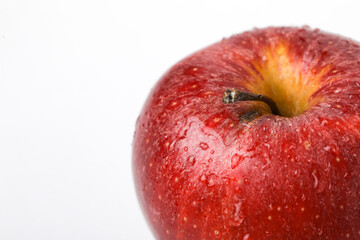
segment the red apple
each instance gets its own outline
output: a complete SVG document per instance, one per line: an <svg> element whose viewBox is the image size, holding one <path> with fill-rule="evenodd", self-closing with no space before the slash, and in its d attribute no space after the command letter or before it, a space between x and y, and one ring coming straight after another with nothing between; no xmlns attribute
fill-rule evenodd
<svg viewBox="0 0 360 240"><path fill-rule="evenodd" d="M137 193L143 210L156 238L164 240L235 239L245 240L284 239L360 239L360 45L346 38L307 28L288 28L258 29L233 36L193 54L175 65L162 77L150 94L137 122L133 146L133 168ZM260 101L236 101L241 100L264 100L268 103ZM240 100L242 94L246 97Z"/></svg>

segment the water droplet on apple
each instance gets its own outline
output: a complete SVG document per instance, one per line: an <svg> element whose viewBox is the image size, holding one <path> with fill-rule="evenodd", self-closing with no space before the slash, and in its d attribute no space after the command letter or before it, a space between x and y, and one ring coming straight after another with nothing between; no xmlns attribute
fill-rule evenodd
<svg viewBox="0 0 360 240"><path fill-rule="evenodd" d="M270 166L270 161L268 155L269 154L263 154L264 158L263 156L263 162L262 160L263 164L262 169L264 169Z"/></svg>
<svg viewBox="0 0 360 240"><path fill-rule="evenodd" d="M237 154L234 154L231 158L231 168L233 169L237 167L244 159L244 157L243 156L236 153Z"/></svg>
<svg viewBox="0 0 360 240"><path fill-rule="evenodd" d="M250 238L250 234L245 234L243 238L243 240L248 240Z"/></svg>
<svg viewBox="0 0 360 240"><path fill-rule="evenodd" d="M243 223L245 216L244 218L243 214L241 210L242 203L241 201L236 204L234 204L235 208L235 211L233 220L231 221L230 222L231 225L234 226L238 227L239 226Z"/></svg>
<svg viewBox="0 0 360 240"><path fill-rule="evenodd" d="M203 173L200 177L200 181L204 181L203 182L207 180L207 176L204 174Z"/></svg>
<svg viewBox="0 0 360 240"><path fill-rule="evenodd" d="M207 143L203 142L200 143L200 147L202 150L206 150L210 147L209 146Z"/></svg>
<svg viewBox="0 0 360 240"><path fill-rule="evenodd" d="M342 91L340 88L338 88L334 90L335 95L336 94Z"/></svg>
<svg viewBox="0 0 360 240"><path fill-rule="evenodd" d="M188 147L186 145L184 148L185 153L186 152L188 151Z"/></svg>
<svg viewBox="0 0 360 240"><path fill-rule="evenodd" d="M213 162L213 160L214 159L210 158L208 160L209 163Z"/></svg>
<svg viewBox="0 0 360 240"><path fill-rule="evenodd" d="M315 189L318 185L318 181L319 182L317 177L315 173L316 172L312 172L312 175L314 179L314 187Z"/></svg>
<svg viewBox="0 0 360 240"><path fill-rule="evenodd" d="M305 193L304 195L303 193L301 198L303 202L304 200L305 202L306 198Z"/></svg>
<svg viewBox="0 0 360 240"><path fill-rule="evenodd" d="M245 178L244 181L245 184L250 184L250 180L247 178Z"/></svg>
<svg viewBox="0 0 360 240"><path fill-rule="evenodd" d="M194 155L192 155L187 158L187 162L191 164L192 165L194 165L196 163L196 159Z"/></svg>
<svg viewBox="0 0 360 240"><path fill-rule="evenodd" d="M212 150L210 152L211 154L215 154L213 153L216 151Z"/></svg>
<svg viewBox="0 0 360 240"><path fill-rule="evenodd" d="M321 124L322 126L326 126L328 123L328 121L324 119L324 120L321 121Z"/></svg>

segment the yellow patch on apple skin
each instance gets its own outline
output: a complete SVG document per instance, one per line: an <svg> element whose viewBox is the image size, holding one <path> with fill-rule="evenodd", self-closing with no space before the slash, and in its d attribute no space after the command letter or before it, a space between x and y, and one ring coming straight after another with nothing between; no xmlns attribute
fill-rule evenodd
<svg viewBox="0 0 360 240"><path fill-rule="evenodd" d="M321 69L315 73L310 71L305 73L306 72L301 71L301 61L297 62L293 60L289 53L289 45L280 42L276 47L268 47L264 50L262 61L252 63L256 70L247 67L246 70L252 75L253 79L247 82L247 88L252 92L265 95L273 99L276 103L282 116L291 117L298 115L308 109L313 104L321 100L318 99L309 99L312 95L319 87L321 83L321 79L324 74L330 71L330 66Z"/></svg>

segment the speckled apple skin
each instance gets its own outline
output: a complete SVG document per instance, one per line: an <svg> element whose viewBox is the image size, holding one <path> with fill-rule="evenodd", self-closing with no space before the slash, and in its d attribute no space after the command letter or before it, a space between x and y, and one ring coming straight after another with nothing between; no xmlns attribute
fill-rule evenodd
<svg viewBox="0 0 360 240"><path fill-rule="evenodd" d="M268 28L254 30L230 37L193 54L173 66L160 80L152 90L138 119L133 142L133 170L137 194L144 213L156 238L163 240L237 239L243 240L286 239L300 240L305 239L360 239L360 52L358 43L342 37L307 28ZM295 97L303 91L310 91L309 97L304 100L310 106L302 113L293 117L284 117L270 114L267 106L258 102L242 102L226 105L222 103L223 92L234 87L246 91L257 91L265 80L262 70L272 60L281 75L292 69L298 82L289 84L280 76L276 76L287 92ZM251 121L240 121L239 116L253 109L262 109L262 116ZM276 59L285 58L281 66L276 65ZM279 45L283 49L279 56Z"/></svg>

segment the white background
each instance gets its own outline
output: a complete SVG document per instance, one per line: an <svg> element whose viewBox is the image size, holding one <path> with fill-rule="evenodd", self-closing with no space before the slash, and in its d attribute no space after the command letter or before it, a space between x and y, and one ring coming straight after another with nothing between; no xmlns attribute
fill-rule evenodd
<svg viewBox="0 0 360 240"><path fill-rule="evenodd" d="M40 1L0 0L0 239L6 240L41 239L62 240L66 239L95 240L119 239L126 240L145 240L153 238L138 206L133 183L131 167L131 145L135 122L147 95L161 75L174 63L191 53L223 38L255 27L276 26L298 26L307 25L360 40L359 7L356 1L278 1L272 0L232 1L192 0L174 1L145 0L141 1L127 0L64 0Z"/></svg>

